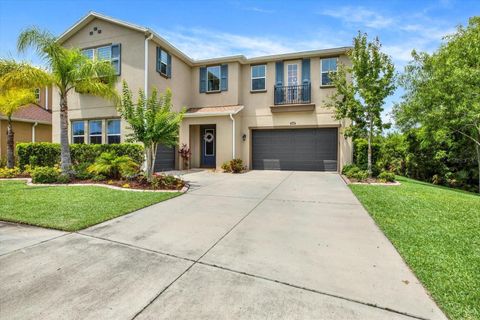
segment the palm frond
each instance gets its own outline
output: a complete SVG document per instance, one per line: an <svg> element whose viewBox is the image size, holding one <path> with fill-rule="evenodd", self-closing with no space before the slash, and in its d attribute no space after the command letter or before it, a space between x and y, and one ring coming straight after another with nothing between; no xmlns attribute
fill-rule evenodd
<svg viewBox="0 0 480 320"><path fill-rule="evenodd" d="M20 88L29 89L46 86L52 83L52 77L46 71L31 65L25 62L17 62L13 60L5 59L0 59L0 92L13 88Z"/></svg>
<svg viewBox="0 0 480 320"><path fill-rule="evenodd" d="M6 117L10 119L14 112L15 112L20 108L25 105L35 102L35 96L33 90L25 89L12 89L4 91L0 95L0 113L5 115Z"/></svg>

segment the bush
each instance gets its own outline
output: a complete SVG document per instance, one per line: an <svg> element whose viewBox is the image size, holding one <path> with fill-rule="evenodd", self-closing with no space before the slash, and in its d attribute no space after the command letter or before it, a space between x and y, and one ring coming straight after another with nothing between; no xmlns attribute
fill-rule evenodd
<svg viewBox="0 0 480 320"><path fill-rule="evenodd" d="M34 168L31 173L32 181L34 183L56 183L58 180L61 173L60 169L57 166L53 167L40 167L40 166Z"/></svg>
<svg viewBox="0 0 480 320"><path fill-rule="evenodd" d="M89 171L88 173L88 167L92 164L88 163L81 163L79 164L74 166L75 176L77 179L84 180L88 180L93 178L93 173L92 175Z"/></svg>
<svg viewBox="0 0 480 320"><path fill-rule="evenodd" d="M122 177L127 177L135 175L138 171L138 165L130 157L126 156L118 156L114 153L104 152L96 159L94 164L90 165L87 169L89 173L97 175L102 175L111 178L118 179Z"/></svg>
<svg viewBox="0 0 480 320"><path fill-rule="evenodd" d="M37 143L19 143L16 145L16 149L18 157L19 165L22 170L24 169L27 164L33 167L39 166L48 167L52 167L60 162L60 146L59 144L44 142Z"/></svg>
<svg viewBox="0 0 480 320"><path fill-rule="evenodd" d="M368 140L361 138L354 140L354 162L361 170L366 170L368 165ZM372 142L372 171L374 171L373 167L376 163L380 155L381 144L377 142Z"/></svg>
<svg viewBox="0 0 480 320"><path fill-rule="evenodd" d="M241 159L233 159L229 161L224 163L223 163L221 167L224 172L240 173L244 170L246 169Z"/></svg>
<svg viewBox="0 0 480 320"><path fill-rule="evenodd" d="M358 167L354 164L349 164L345 165L342 169L342 173L343 175L347 175L349 171L355 168L358 169Z"/></svg>
<svg viewBox="0 0 480 320"><path fill-rule="evenodd" d="M179 189L183 187L184 185L184 181L174 176L162 174L154 174L151 179L150 182L153 188L156 189Z"/></svg>
<svg viewBox="0 0 480 320"><path fill-rule="evenodd" d="M144 161L143 146L137 144L129 143L122 143L120 144L71 144L70 147L72 162L75 165L86 163L93 164L100 155L105 152L109 152L113 153L117 156L128 156L139 165ZM41 143L21 143L17 144L17 151L20 168L23 170L27 164L33 167L40 166L53 166L60 163L60 144L43 142Z"/></svg>
<svg viewBox="0 0 480 320"><path fill-rule="evenodd" d="M366 170L356 170L355 172L351 174L351 178L355 179L359 181L362 181L367 180L368 176L368 171Z"/></svg>
<svg viewBox="0 0 480 320"><path fill-rule="evenodd" d="M21 172L20 168L16 167L10 169L5 167L6 168L0 168L0 178L13 178L19 175Z"/></svg>
<svg viewBox="0 0 480 320"><path fill-rule="evenodd" d="M58 184L59 183L66 184L70 182L71 180L70 176L67 174L60 174L57 179Z"/></svg>
<svg viewBox="0 0 480 320"><path fill-rule="evenodd" d="M378 175L378 179L382 182L394 182L395 180L395 174L393 172L383 171Z"/></svg>

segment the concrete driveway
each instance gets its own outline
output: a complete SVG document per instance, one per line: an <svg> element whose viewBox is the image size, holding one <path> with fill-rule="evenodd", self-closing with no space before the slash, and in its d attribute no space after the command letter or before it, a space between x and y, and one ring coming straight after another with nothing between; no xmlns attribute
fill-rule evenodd
<svg viewBox="0 0 480 320"><path fill-rule="evenodd" d="M3 223L0 229L0 317L6 319L305 319L446 319L392 246L337 174L314 172L254 171L239 175L200 172L184 176L193 186L187 194L75 233L65 233Z"/></svg>

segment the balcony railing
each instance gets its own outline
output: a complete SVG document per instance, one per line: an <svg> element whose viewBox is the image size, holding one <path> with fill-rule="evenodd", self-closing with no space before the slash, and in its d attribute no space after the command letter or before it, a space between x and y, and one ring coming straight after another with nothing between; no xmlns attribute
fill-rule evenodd
<svg viewBox="0 0 480 320"><path fill-rule="evenodd" d="M309 104L311 101L311 83L301 85L281 86L276 85L274 88L274 105L299 104Z"/></svg>

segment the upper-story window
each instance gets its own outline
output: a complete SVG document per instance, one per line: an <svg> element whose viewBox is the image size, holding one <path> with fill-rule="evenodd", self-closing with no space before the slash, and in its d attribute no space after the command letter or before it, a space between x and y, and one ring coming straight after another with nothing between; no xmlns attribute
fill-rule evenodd
<svg viewBox="0 0 480 320"><path fill-rule="evenodd" d="M72 124L72 142L75 143L84 143L85 141L85 130L84 126L85 124L83 120L79 121L73 121Z"/></svg>
<svg viewBox="0 0 480 320"><path fill-rule="evenodd" d="M162 75L168 78L172 77L171 76L171 56L168 52L161 48L157 47L157 63L156 70Z"/></svg>
<svg viewBox="0 0 480 320"><path fill-rule="evenodd" d="M200 79L199 88L200 93L207 93L226 91L228 90L228 64L221 65L212 66L204 67L200 67L199 70Z"/></svg>
<svg viewBox="0 0 480 320"><path fill-rule="evenodd" d="M87 58L91 59L106 60L110 61L115 71L115 75L120 75L121 67L121 48L120 44L113 44L111 45L104 46L93 48L83 49L82 52Z"/></svg>
<svg viewBox="0 0 480 320"><path fill-rule="evenodd" d="M207 67L207 91L210 92L215 91L219 91L220 89L220 84L221 70L220 66L210 66L212 67Z"/></svg>
<svg viewBox="0 0 480 320"><path fill-rule="evenodd" d="M326 86L331 85L331 80L329 74L331 72L336 72L337 70L337 58L324 58L326 59L321 59L321 84L322 86Z"/></svg>
<svg viewBox="0 0 480 320"><path fill-rule="evenodd" d="M256 65L251 67L251 90L254 91L261 91L266 90L266 65Z"/></svg>
<svg viewBox="0 0 480 320"><path fill-rule="evenodd" d="M40 101L40 88L36 88L34 91L35 99L38 104Z"/></svg>

